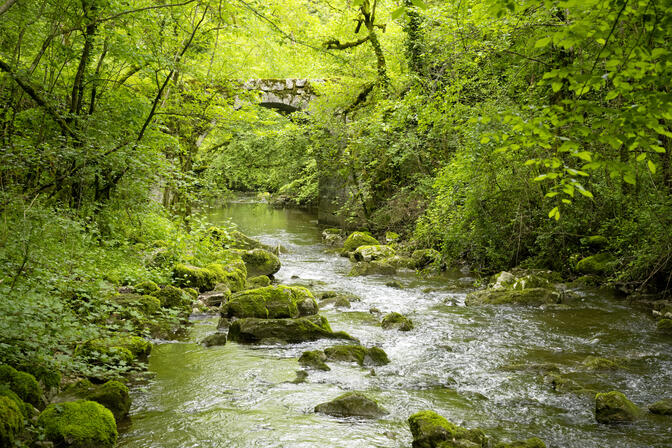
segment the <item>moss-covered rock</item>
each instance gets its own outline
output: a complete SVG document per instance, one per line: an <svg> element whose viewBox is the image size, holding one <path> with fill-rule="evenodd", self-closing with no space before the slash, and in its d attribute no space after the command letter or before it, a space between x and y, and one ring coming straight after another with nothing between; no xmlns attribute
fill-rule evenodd
<svg viewBox="0 0 672 448"><path fill-rule="evenodd" d="M256 276L263 275L267 276L272 275L279 271L281 267L280 259L274 254L263 249L254 249L252 250L236 252L240 255L244 262L249 276Z"/></svg>
<svg viewBox="0 0 672 448"><path fill-rule="evenodd" d="M226 344L227 340L227 335L223 333L215 333L204 338L201 342L202 345L206 347L217 346L221 346Z"/></svg>
<svg viewBox="0 0 672 448"><path fill-rule="evenodd" d="M312 351L306 351L299 357L298 361L302 366L319 370L329 371L330 370L329 366L325 362L327 359L327 357L323 351L316 350Z"/></svg>
<svg viewBox="0 0 672 448"><path fill-rule="evenodd" d="M131 400L128 387L118 381L112 380L94 388L91 392L86 395L85 399L99 403L111 411L117 421L124 419L128 415L131 404Z"/></svg>
<svg viewBox="0 0 672 448"><path fill-rule="evenodd" d="M15 401L6 396L0 395L0 446L7 447L13 446L15 440L23 428L24 424L24 416L20 408Z"/></svg>
<svg viewBox="0 0 672 448"><path fill-rule="evenodd" d="M183 290L192 300L192 302L196 300L199 296L199 291L195 288L189 287L185 287L187 288L183 288Z"/></svg>
<svg viewBox="0 0 672 448"><path fill-rule="evenodd" d="M366 348L360 345L338 345L332 347L326 348L324 352L328 360L333 361L353 362L363 366L367 351Z"/></svg>
<svg viewBox="0 0 672 448"><path fill-rule="evenodd" d="M237 293L227 302L223 303L220 312L223 317L230 318L270 318L274 319L281 318L294 318L317 314L318 306L312 294L307 288L278 285L249 290Z"/></svg>
<svg viewBox="0 0 672 448"><path fill-rule="evenodd" d="M536 437L528 439L524 441L517 441L509 442L505 443L501 442L495 445L495 448L546 448L546 444L540 439Z"/></svg>
<svg viewBox="0 0 672 448"><path fill-rule="evenodd" d="M562 294L558 291L546 288L532 288L520 290L493 290L489 289L477 291L468 294L465 300L465 304L469 306L475 305L492 304L509 304L537 306L547 304L557 304L562 302Z"/></svg>
<svg viewBox="0 0 672 448"><path fill-rule="evenodd" d="M269 277L265 275L261 275L249 278L248 278L246 282L246 289L253 289L265 287L271 285L271 281Z"/></svg>
<svg viewBox="0 0 672 448"><path fill-rule="evenodd" d="M384 350L378 347L373 346L367 349L365 360L365 364L369 364L379 366L386 365L390 363L389 358Z"/></svg>
<svg viewBox="0 0 672 448"><path fill-rule="evenodd" d="M610 253L603 252L598 254L589 256L579 261L576 266L577 272L584 274L604 275L612 271L615 264L616 260Z"/></svg>
<svg viewBox="0 0 672 448"><path fill-rule="evenodd" d="M0 396L8 398L15 402L15 403L20 410L22 414L26 419L32 416L34 410L33 406L29 404L24 402L17 394L10 389L8 384L0 384Z"/></svg>
<svg viewBox="0 0 672 448"><path fill-rule="evenodd" d="M412 448L421 448L480 447L487 447L487 440L483 432L478 429L469 429L463 428L452 423L433 411L425 410L416 413L410 416L408 421L413 438Z"/></svg>
<svg viewBox="0 0 672 448"><path fill-rule="evenodd" d="M156 297L149 295L143 295L131 293L125 293L113 296L111 300L124 307L134 309L147 316L149 316L157 312L161 306L160 300Z"/></svg>
<svg viewBox="0 0 672 448"><path fill-rule="evenodd" d="M382 328L386 330L392 329L396 329L402 331L409 331L413 329L413 324L411 320L401 314L396 312L392 312L385 315L382 320L381 323Z"/></svg>
<svg viewBox="0 0 672 448"><path fill-rule="evenodd" d="M343 245L343 253L347 254L354 251L361 246L370 245L379 245L380 243L374 238L370 235L366 233L362 232L352 232L346 239Z"/></svg>
<svg viewBox="0 0 672 448"><path fill-rule="evenodd" d="M672 399L668 398L667 399L663 399L656 402L648 406L649 412L654 414L661 415L672 416Z"/></svg>
<svg viewBox="0 0 672 448"><path fill-rule="evenodd" d="M378 418L389 413L375 401L367 397L363 394L359 392L348 392L328 402L320 404L315 407L315 412L317 412L333 416L342 417Z"/></svg>
<svg viewBox="0 0 672 448"><path fill-rule="evenodd" d="M190 311L193 303L192 298L181 289L168 284L155 295L160 301L162 306L168 308L176 308Z"/></svg>
<svg viewBox="0 0 672 448"><path fill-rule="evenodd" d="M114 448L118 435L115 420L112 412L97 402L80 400L81 401L68 402L49 405L38 418L38 424L43 427L47 438L57 446L66 446L74 448Z"/></svg>
<svg viewBox="0 0 672 448"><path fill-rule="evenodd" d="M337 294L320 300L320 307L325 307L331 305L337 308L351 308L351 299L357 299L357 297L351 295L345 294Z"/></svg>
<svg viewBox="0 0 672 448"><path fill-rule="evenodd" d="M207 292L199 296L202 303L210 307L217 307L231 299L232 295L231 291L224 284L224 288L219 291L213 291Z"/></svg>
<svg viewBox="0 0 672 448"><path fill-rule="evenodd" d="M593 235L581 239L581 243L589 247L594 248L602 248L608 245L608 239L601 235Z"/></svg>
<svg viewBox="0 0 672 448"><path fill-rule="evenodd" d="M324 243L329 246L340 246L343 241L344 235L342 230L337 228L328 228L323 230L322 235L322 239Z"/></svg>
<svg viewBox="0 0 672 448"><path fill-rule="evenodd" d="M550 385L551 389L559 393L564 393L569 392L576 393L589 392L582 385L575 381L569 378L564 377L558 373L550 373L544 377L544 382Z"/></svg>
<svg viewBox="0 0 672 448"><path fill-rule="evenodd" d="M376 260L380 260L397 255L395 251L392 247L385 245L363 245L354 250L351 255L354 261L359 261L370 262Z"/></svg>
<svg viewBox="0 0 672 448"><path fill-rule="evenodd" d="M200 291L208 291L213 289L218 282L217 274L210 269L179 263L173 267L173 279L178 286L185 287L192 287L197 289Z"/></svg>
<svg viewBox="0 0 672 448"><path fill-rule="evenodd" d="M595 408L595 414L596 420L600 423L607 423L605 424L631 422L637 419L641 412L639 408L626 397L623 393L616 391L605 393L597 393L595 399L596 403Z"/></svg>
<svg viewBox="0 0 672 448"><path fill-rule="evenodd" d="M439 266L441 262L441 254L434 249L420 249L414 251L411 256L412 263L412 267L416 269L423 269L431 265L435 266Z"/></svg>
<svg viewBox="0 0 672 448"><path fill-rule="evenodd" d="M235 320L229 326L228 338L232 341L246 343L256 343L264 340L281 341L295 343L320 339L344 339L355 340L345 332L332 332L327 319L322 316L316 315L293 319L269 319L247 318Z"/></svg>
<svg viewBox="0 0 672 448"><path fill-rule="evenodd" d="M672 319L669 319L665 318L667 319L662 319L658 321L656 327L658 332L660 332L666 334L672 335Z"/></svg>
<svg viewBox="0 0 672 448"><path fill-rule="evenodd" d="M390 231L389 231L385 233L385 240L388 244L393 243L395 243L399 241L401 237L398 233Z"/></svg>
<svg viewBox="0 0 672 448"><path fill-rule="evenodd" d="M22 400L40 409L43 404L43 392L39 384L33 375L25 372L19 371L8 365L0 365L0 384L7 384L10 389Z"/></svg>
<svg viewBox="0 0 672 448"><path fill-rule="evenodd" d="M619 365L615 362L611 360L605 358L592 356L588 356L583 362L582 364L589 369L598 371L601 370L614 370L619 368Z"/></svg>
<svg viewBox="0 0 672 448"><path fill-rule="evenodd" d="M152 344L144 338L132 335L118 335L107 339L95 339L87 341L79 346L76 351L76 355L88 358L97 359L104 364L118 364L121 360L130 365L135 359L146 360L151 352Z"/></svg>
<svg viewBox="0 0 672 448"><path fill-rule="evenodd" d="M392 275L396 273L396 269L393 265L389 263L384 260L375 260L377 261L365 262L357 262L351 269L348 275L351 276L382 275Z"/></svg>
<svg viewBox="0 0 672 448"><path fill-rule="evenodd" d="M222 262L209 264L207 268L216 274L217 282L219 284L224 284L233 292L244 291L247 277L247 270L245 262L238 255L230 254L228 259Z"/></svg>
<svg viewBox="0 0 672 448"><path fill-rule="evenodd" d="M149 281L144 281L134 286L134 290L139 294L144 295L151 295L157 293L160 289L158 285L155 282L147 280Z"/></svg>

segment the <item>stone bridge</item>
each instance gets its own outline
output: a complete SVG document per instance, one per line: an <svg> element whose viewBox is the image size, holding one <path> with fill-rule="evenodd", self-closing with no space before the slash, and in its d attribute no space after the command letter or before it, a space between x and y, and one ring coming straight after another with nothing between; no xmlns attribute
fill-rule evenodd
<svg viewBox="0 0 672 448"><path fill-rule="evenodd" d="M308 110L309 104L316 96L315 92L312 86L326 83L323 79L288 78L286 79L254 79L246 81L242 86L245 90L258 93L258 104L263 107L277 110L281 113L286 114L302 110ZM242 107L242 100L236 99L236 108Z"/></svg>

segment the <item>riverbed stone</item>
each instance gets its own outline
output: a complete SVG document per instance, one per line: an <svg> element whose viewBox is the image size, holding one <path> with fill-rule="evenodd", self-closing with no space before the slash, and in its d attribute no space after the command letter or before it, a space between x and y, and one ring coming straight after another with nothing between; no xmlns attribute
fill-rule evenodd
<svg viewBox="0 0 672 448"><path fill-rule="evenodd" d="M672 416L672 398L667 398L658 401L648 406L649 412L659 415Z"/></svg>
<svg viewBox="0 0 672 448"><path fill-rule="evenodd" d="M44 404L43 392L35 377L27 372L19 371L8 365L0 365L0 384L5 384L23 401L37 408L42 408Z"/></svg>
<svg viewBox="0 0 672 448"><path fill-rule="evenodd" d="M382 275L392 275L396 273L396 268L392 265L388 263L384 260L377 260L369 262L357 262L351 269L348 275L351 276Z"/></svg>
<svg viewBox="0 0 672 448"><path fill-rule="evenodd" d="M540 439L535 437L523 441L501 442L496 444L494 448L546 448L546 444Z"/></svg>
<svg viewBox="0 0 672 448"><path fill-rule="evenodd" d="M117 421L123 420L128 415L131 405L130 393L128 387L116 380L111 380L101 385L95 385L85 378L70 384L51 401L54 403L70 402L78 400L85 400L94 401L104 406L112 412Z"/></svg>
<svg viewBox="0 0 672 448"><path fill-rule="evenodd" d="M381 417L389 413L385 409L380 406L376 401L359 392L348 392L328 402L320 404L315 407L315 412L321 413L338 417L351 417L374 418Z"/></svg>
<svg viewBox="0 0 672 448"><path fill-rule="evenodd" d="M672 319L662 319L657 322L657 323L656 327L658 332L665 334L672 335Z"/></svg>
<svg viewBox="0 0 672 448"><path fill-rule="evenodd" d="M79 401L51 404L41 413L37 421L38 425L44 428L46 438L57 446L65 446L73 448L114 448L118 435L115 420L112 412L97 402L81 400Z"/></svg>
<svg viewBox="0 0 672 448"><path fill-rule="evenodd" d="M191 310L193 302L192 298L185 292L181 289L171 285L167 285L154 295L160 300L162 307L169 308L173 308L185 310Z"/></svg>
<svg viewBox="0 0 672 448"><path fill-rule="evenodd" d="M247 276L261 276L259 275L269 276L277 273L281 267L280 259L273 253L263 249L259 248L245 251L235 251L242 259L244 261L247 271Z"/></svg>
<svg viewBox="0 0 672 448"><path fill-rule="evenodd" d="M229 252L225 259L220 262L208 264L207 268L216 274L217 284L224 284L233 292L244 291L248 274L245 262L236 254L232 252ZM218 288L216 284L215 289Z"/></svg>
<svg viewBox="0 0 672 448"><path fill-rule="evenodd" d="M14 441L20 433L24 426L24 416L20 408L15 401L6 396L0 395L0 446L11 447L9 446L14 446Z"/></svg>
<svg viewBox="0 0 672 448"><path fill-rule="evenodd" d="M382 320L381 323L382 328L386 330L395 329L401 331L411 331L414 327L412 321L408 318L397 312L393 312L385 315Z"/></svg>
<svg viewBox="0 0 672 448"><path fill-rule="evenodd" d="M586 367L591 370L601 371L608 370L614 370L620 367L615 361L608 359L600 357L593 356L589 356L581 363Z"/></svg>
<svg viewBox="0 0 672 448"><path fill-rule="evenodd" d="M411 258L413 264L413 268L418 269L422 269L426 268L431 265L439 266L441 262L441 254L437 250L429 248L431 249L422 249L416 250L412 253Z"/></svg>
<svg viewBox="0 0 672 448"><path fill-rule="evenodd" d="M384 350L378 347L374 346L367 349L366 356L364 362L366 364L378 366L386 365L390 363L389 357Z"/></svg>
<svg viewBox="0 0 672 448"><path fill-rule="evenodd" d="M317 350L307 351L303 352L298 361L302 366L312 368L318 370L330 371L330 367L324 362L328 359L326 355L323 351Z"/></svg>
<svg viewBox="0 0 672 448"><path fill-rule="evenodd" d="M260 275L254 277L248 278L246 282L246 289L254 289L269 286L271 285L271 279L266 275Z"/></svg>
<svg viewBox="0 0 672 448"><path fill-rule="evenodd" d="M202 345L206 347L217 346L221 346L226 344L227 340L227 335L224 333L215 333L204 338L201 342Z"/></svg>
<svg viewBox="0 0 672 448"><path fill-rule="evenodd" d="M221 306L221 304L228 301L233 296L230 290L227 285L223 285L225 289L218 291L211 291L204 293L199 296L199 300L204 304L210 307L214 307Z"/></svg>
<svg viewBox="0 0 672 448"><path fill-rule="evenodd" d="M355 261L362 261L367 262L384 259L396 255L395 251L392 247L385 245L364 245L357 248L352 254L352 259Z"/></svg>
<svg viewBox="0 0 672 448"><path fill-rule="evenodd" d="M342 253L346 255L354 251L361 246L370 245L380 245L379 241L374 238L370 234L362 232L352 232L346 239L343 245L343 249Z"/></svg>
<svg viewBox="0 0 672 448"><path fill-rule="evenodd" d="M410 416L408 421L413 438L412 448L452 448L450 447L478 448L487 446L487 439L484 433L479 429L467 429L456 425L450 422L435 412L428 410L424 410L416 413Z"/></svg>
<svg viewBox="0 0 672 448"><path fill-rule="evenodd" d="M173 268L173 280L178 286L185 287L192 287L197 289L202 292L212 290L217 282L217 277L216 273L209 269L181 263L177 263Z"/></svg>
<svg viewBox="0 0 672 448"><path fill-rule="evenodd" d="M320 306L323 307L327 306L332 305L337 308L351 308L351 304L350 300L355 296L344 294L339 294L331 297L325 298L320 301Z"/></svg>
<svg viewBox="0 0 672 448"><path fill-rule="evenodd" d="M638 418L641 412L639 408L626 397L622 392L615 391L604 393L598 393L595 397L596 404L595 411L595 417L598 422L607 424L632 422Z"/></svg>
<svg viewBox="0 0 672 448"><path fill-rule="evenodd" d="M616 259L609 253L603 252L595 255L592 255L582 259L576 264L576 271L583 274L603 275L608 273L613 269Z"/></svg>
<svg viewBox="0 0 672 448"><path fill-rule="evenodd" d="M360 345L339 345L327 348L324 351L327 360L334 361L353 362L363 366L367 351L366 348Z"/></svg>
<svg viewBox="0 0 672 448"><path fill-rule="evenodd" d="M465 300L465 304L469 306L475 305L494 304L512 304L537 306L547 304L557 304L562 302L562 293L553 289L543 288L530 288L521 290L496 290L490 289L475 291L468 294Z"/></svg>
<svg viewBox="0 0 672 448"><path fill-rule="evenodd" d="M322 235L322 239L325 245L332 246L339 246L343 243L344 235L342 230L337 228L328 228L323 230Z"/></svg>
<svg viewBox="0 0 672 448"><path fill-rule="evenodd" d="M326 318L318 315L293 319L270 319L248 318L239 319L230 323L228 337L230 341L246 343L254 343L266 340L294 343L323 339L337 339L356 340L345 332L333 332Z"/></svg>
<svg viewBox="0 0 672 448"><path fill-rule="evenodd" d="M243 291L236 294L228 301L222 304L220 311L221 317L232 318L268 318L272 319L283 318L294 318L317 314L318 306L311 292L306 288L302 287L278 285Z"/></svg>

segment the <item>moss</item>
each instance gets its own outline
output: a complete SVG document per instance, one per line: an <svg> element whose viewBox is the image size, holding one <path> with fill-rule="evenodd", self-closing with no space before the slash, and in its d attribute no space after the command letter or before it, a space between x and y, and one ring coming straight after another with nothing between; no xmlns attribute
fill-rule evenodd
<svg viewBox="0 0 672 448"><path fill-rule="evenodd" d="M329 402L320 404L315 407L315 412L323 413L329 415L341 417L352 417L377 418L389 413L375 401L367 397L363 394L359 392L349 392L340 396Z"/></svg>
<svg viewBox="0 0 672 448"><path fill-rule="evenodd" d="M326 348L324 352L328 360L336 361L353 362L363 366L367 351L365 347L358 345L338 345L332 347Z"/></svg>
<svg viewBox="0 0 672 448"><path fill-rule="evenodd" d="M324 362L327 358L324 352L317 350L312 351L304 351L298 360L299 364L305 367L313 368L319 370L329 371L330 369L328 365Z"/></svg>
<svg viewBox="0 0 672 448"><path fill-rule="evenodd" d="M480 447L487 447L487 440L484 434L481 430L475 429L470 430L455 425L433 411L425 410L416 413L410 416L408 421L413 438L413 448L434 448L439 446L444 442L451 442L454 444L444 446L468 446L469 441L473 446Z"/></svg>
<svg viewBox="0 0 672 448"><path fill-rule="evenodd" d="M465 300L465 305L502 304L512 304L538 306L545 304L554 304L561 303L562 297L561 293L552 289L544 288L530 288L519 290L497 290L489 289L477 291L468 294Z"/></svg>
<svg viewBox="0 0 672 448"><path fill-rule="evenodd" d="M227 340L227 335L223 333L217 333L210 335L205 338L201 341L201 344L206 347L217 346L221 346L226 344Z"/></svg>
<svg viewBox="0 0 672 448"><path fill-rule="evenodd" d="M156 283L152 281L144 281L134 286L134 290L138 293L142 295L150 295L158 292L160 289Z"/></svg>
<svg viewBox="0 0 672 448"><path fill-rule="evenodd" d="M374 238L368 234L363 232L352 232L346 239L343 246L343 253L348 253L354 251L361 246L368 245L379 245L380 243Z"/></svg>
<svg viewBox="0 0 672 448"><path fill-rule="evenodd" d="M595 414L596 420L600 423L621 423L635 421L642 411L626 397L623 393L616 391L605 393L600 393L596 394L595 399L596 403L595 408Z"/></svg>
<svg viewBox="0 0 672 448"><path fill-rule="evenodd" d="M174 308L186 310L190 310L192 305L192 299L181 289L167 284L161 291L156 294L156 296L160 301L162 306L168 308Z"/></svg>
<svg viewBox="0 0 672 448"><path fill-rule="evenodd" d="M33 407L29 404L24 402L16 393L11 390L7 384L0 384L0 397L6 397L12 400L17 406L20 410L22 415L26 418L28 418L32 415L33 411Z"/></svg>
<svg viewBox="0 0 672 448"><path fill-rule="evenodd" d="M578 393L582 392L586 392L586 389L581 385L572 379L566 378L557 373L552 373L547 375L543 380L550 385L553 390L560 393L569 392L574 392Z"/></svg>
<svg viewBox="0 0 672 448"><path fill-rule="evenodd" d="M263 248L263 246L260 242L249 237L238 230L234 230L229 232L228 246L234 248L248 250L259 248Z"/></svg>
<svg viewBox="0 0 672 448"><path fill-rule="evenodd" d="M672 319L662 319L657 322L657 323L656 327L659 332L672 335Z"/></svg>
<svg viewBox="0 0 672 448"><path fill-rule="evenodd" d="M45 363L44 364L38 361L32 362L27 361L19 365L16 365L17 370L23 371L32 375L47 389L58 388L61 382L62 374L52 365Z"/></svg>
<svg viewBox="0 0 672 448"><path fill-rule="evenodd" d="M375 260L377 261L365 262L358 262L353 266L348 275L351 276L382 275L392 275L396 273L396 268L391 264L384 260Z"/></svg>
<svg viewBox="0 0 672 448"><path fill-rule="evenodd" d="M209 269L178 263L173 267L173 279L178 286L185 287L192 287L197 289L200 291L207 291L212 290L218 281L217 274Z"/></svg>
<svg viewBox="0 0 672 448"><path fill-rule="evenodd" d="M128 387L121 383L113 380L114 381L109 381L98 387L92 392L86 396L87 399L101 404L111 411L117 421L121 420L128 415L131 404L131 400Z"/></svg>
<svg viewBox="0 0 672 448"><path fill-rule="evenodd" d="M265 275L255 276L246 280L246 289L252 289L264 287L271 285L271 281L269 277Z"/></svg>
<svg viewBox="0 0 672 448"><path fill-rule="evenodd" d="M227 302L222 305L220 312L223 317L231 318L235 317L242 318L250 317L261 318L295 318L303 316L316 314L318 309L316 302L310 291L302 287L293 287L281 285L260 288L244 291L236 294Z"/></svg>
<svg viewBox="0 0 672 448"><path fill-rule="evenodd" d="M421 250L416 250L412 253L411 258L413 265L414 269L422 269L428 266L433 265L439 265L441 260L441 254L434 249L419 249Z"/></svg>
<svg viewBox="0 0 672 448"><path fill-rule="evenodd" d="M4 383L25 402L30 404L40 409L43 404L43 393L39 384L33 375L25 372L18 371L12 367L7 365L0 365L0 384Z"/></svg>
<svg viewBox="0 0 672 448"><path fill-rule="evenodd" d="M192 298L192 302L193 301L197 300L199 296L199 292L197 289L188 287L187 288L183 288L183 290L188 296Z"/></svg>
<svg viewBox="0 0 672 448"><path fill-rule="evenodd" d="M392 243L396 242L400 239L400 235L399 234L394 232L389 231L385 233L385 239L387 243Z"/></svg>
<svg viewBox="0 0 672 448"><path fill-rule="evenodd" d="M585 274L603 275L609 273L613 268L616 260L611 254L603 252L598 254L587 257L579 261L576 266L576 270L580 273Z"/></svg>
<svg viewBox="0 0 672 448"><path fill-rule="evenodd" d="M672 415L672 399L663 399L656 402L647 407L652 414L664 415L668 416Z"/></svg>
<svg viewBox="0 0 672 448"><path fill-rule="evenodd" d="M326 318L316 315L294 319L263 319L249 318L234 320L229 327L228 339L232 341L246 343L253 343L265 340L283 341L291 343L295 343L320 339L355 339L345 333L332 331Z"/></svg>
<svg viewBox="0 0 672 448"><path fill-rule="evenodd" d="M152 346L150 342L140 337L131 335L121 335L106 339L96 339L90 340L80 345L76 351L76 355L84 357L94 361L98 361L103 364L119 364L123 362L130 365L135 359L145 360L151 352Z"/></svg>
<svg viewBox="0 0 672 448"><path fill-rule="evenodd" d="M242 251L240 254L246 266L248 275L272 275L279 271L281 267L280 259L274 254L268 251L261 249L254 249L247 251Z"/></svg>
<svg viewBox="0 0 672 448"><path fill-rule="evenodd" d="M593 248L600 248L604 247L608 244L608 240L606 237L599 235L593 235L581 239L581 243Z"/></svg>
<svg viewBox="0 0 672 448"><path fill-rule="evenodd" d="M22 430L24 425L24 417L20 408L15 401L8 397L0 395L0 446L4 446L8 447L13 445L14 441Z"/></svg>
<svg viewBox="0 0 672 448"><path fill-rule="evenodd" d="M384 316L381 322L382 328L386 330L391 329L396 329L402 331L411 331L414 327L412 321L406 317L399 313L394 312L388 314Z"/></svg>
<svg viewBox="0 0 672 448"><path fill-rule="evenodd" d="M611 360L604 358L592 356L588 356L583 362L584 366L591 370L611 370L618 369L619 365L615 362Z"/></svg>
<svg viewBox="0 0 672 448"><path fill-rule="evenodd" d="M238 257L234 257L224 262L210 264L206 267L217 275L217 283L223 283L233 292L241 291L245 288L247 276L247 269L243 260Z"/></svg>
<svg viewBox="0 0 672 448"><path fill-rule="evenodd" d="M156 297L149 295L143 295L138 301L138 305L141 310L147 315L152 315L158 312L161 307L161 301Z"/></svg>
<svg viewBox="0 0 672 448"><path fill-rule="evenodd" d="M516 441L505 443L499 443L495 445L495 448L546 448L546 444L540 439L536 437L528 439L524 441Z"/></svg>
<svg viewBox="0 0 672 448"><path fill-rule="evenodd" d="M38 424L44 428L46 437L57 446L65 445L74 448L114 448L118 435L115 420L112 412L97 402L80 400L76 401L49 405L38 419Z"/></svg>
<svg viewBox="0 0 672 448"><path fill-rule="evenodd" d="M359 247L353 252L352 251L352 256L355 261L363 261L368 262L376 260L379 260L395 256L396 252L390 246L384 245L364 245Z"/></svg>
<svg viewBox="0 0 672 448"><path fill-rule="evenodd" d="M365 361L368 365L368 363L378 366L386 365L390 363L390 361L386 353L383 349L375 346L367 349Z"/></svg>

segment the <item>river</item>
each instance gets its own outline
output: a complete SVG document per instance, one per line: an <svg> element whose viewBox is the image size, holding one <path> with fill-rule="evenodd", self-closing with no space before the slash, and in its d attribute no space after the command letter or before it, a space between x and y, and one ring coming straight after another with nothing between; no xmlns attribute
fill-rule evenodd
<svg viewBox="0 0 672 448"><path fill-rule="evenodd" d="M599 425L594 418L594 397L588 394L556 393L544 379L544 370L552 363L564 374L596 390L620 390L641 407L672 394L672 348L669 339L655 333L655 323L643 313L603 293L587 292L572 306L537 308L500 306L464 307L464 298L474 281L467 273L451 272L439 278L424 279L410 272L394 276L404 288L386 286L391 277L347 277L351 262L324 247L315 215L301 210L271 208L261 203L238 201L212 211L210 217L215 224L233 220L243 232L267 244L284 246L277 283L300 284L316 289L350 292L362 298L349 309L322 309L335 331L343 330L360 339L363 345L383 347L392 363L374 369L331 361L331 371L310 371L305 383L292 383L300 369L297 359L304 350L322 349L335 343L327 340L293 345L242 345L230 342L226 346L205 348L197 342L215 331L218 318L211 316L192 316L193 325L186 341L157 341L148 365L155 378L133 389L132 424L120 436L120 448L253 447L411 447L411 436L405 419L417 410L430 409L463 426L480 428L493 438L522 439L538 435L550 447L591 447L653 448L672 447L672 419L648 414L632 425ZM351 390L366 392L390 412L379 421L330 417L312 412L316 405ZM398 311L412 318L416 328L410 332L384 331L378 325L383 314L371 313L373 307L383 313ZM588 372L582 362L589 354L615 359L624 367L606 372Z"/></svg>

